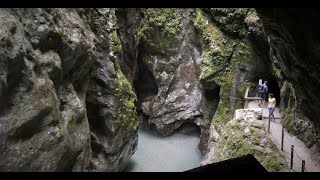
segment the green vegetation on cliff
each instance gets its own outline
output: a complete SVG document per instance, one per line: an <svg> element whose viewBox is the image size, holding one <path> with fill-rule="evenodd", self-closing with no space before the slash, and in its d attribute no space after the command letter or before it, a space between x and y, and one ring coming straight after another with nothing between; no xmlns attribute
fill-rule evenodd
<svg viewBox="0 0 320 180"><path fill-rule="evenodd" d="M202 60L200 79L202 81L207 81L214 82L221 85L222 78L229 69L228 65L232 57L232 54L237 43L238 42L226 36L221 32L219 28L214 25L208 15L198 8L196 11L196 15L194 19L194 24L198 31L200 32L203 44L203 50L201 58Z"/></svg>
<svg viewBox="0 0 320 180"><path fill-rule="evenodd" d="M248 64L254 60L253 56L254 52L251 43L245 40L240 40L225 34L220 28L220 27L212 21L211 16L200 9L197 9L195 17L193 19L195 27L201 35L202 41L202 53L201 58L202 62L201 67L201 73L199 77L200 81L205 84L216 84L220 86L220 101L214 117L214 122L217 128L217 131L220 132L227 121L232 118L231 111L237 108L243 108L244 104L243 97L246 89L250 84L235 79L240 75L241 71L247 70ZM231 104L231 99L235 99L234 104ZM236 87L235 91L232 90Z"/></svg>
<svg viewBox="0 0 320 180"><path fill-rule="evenodd" d="M276 78L277 77L279 80L281 77L281 70L278 68L274 66L276 65L272 64L273 68L273 70Z"/></svg>
<svg viewBox="0 0 320 180"><path fill-rule="evenodd" d="M135 94L131 85L120 70L121 69L117 69L118 85L115 94L117 98L118 102L117 111L117 116L118 122L122 123L121 124L121 128L126 132L135 132L139 126L139 122L138 122L136 109L135 104L134 104L137 98Z"/></svg>
<svg viewBox="0 0 320 180"><path fill-rule="evenodd" d="M138 33L138 39L143 42L146 51L150 53L167 54L172 54L175 50L175 45L178 40L182 25L181 24L181 15L177 9L167 8L151 8L144 11L145 18L145 22L144 22L142 27Z"/></svg>
<svg viewBox="0 0 320 180"><path fill-rule="evenodd" d="M237 45L237 46L234 53L233 54L232 60L237 64L238 68L238 69L243 71L246 70L247 67L249 63L254 61L253 53L254 55L253 45L248 41L240 41Z"/></svg>
<svg viewBox="0 0 320 180"><path fill-rule="evenodd" d="M112 30L114 31L112 32L110 37L111 37L111 49L117 56L122 50L122 46L121 41L118 35L116 30ZM115 14L115 9L113 8L108 9L110 10L109 13L111 18L110 21L115 24L117 23L117 18Z"/></svg>
<svg viewBox="0 0 320 180"><path fill-rule="evenodd" d="M219 103L214 119L215 117L215 124L219 130L221 127L222 126L227 122L228 122L230 113L234 113L232 112L230 112L230 99L229 95L231 94L231 90L234 77L234 73L230 72L224 77L223 78L223 82L221 83L220 98L220 103Z"/></svg>
<svg viewBox="0 0 320 180"><path fill-rule="evenodd" d="M246 122L242 121L232 120L227 123L223 132L221 138L218 143L215 150L215 157L214 161L216 162L245 155L249 154L253 154L262 165L270 172L274 172L283 171L286 169L284 165L284 159L280 155L276 147L272 144L271 140L267 138L263 125L259 126L253 126Z"/></svg>
<svg viewBox="0 0 320 180"><path fill-rule="evenodd" d="M244 33L242 32L245 31L244 21L247 15L247 13L251 10L248 8L208 8L206 11L210 12L211 16L214 20L224 32L229 34L230 35L234 35L238 36Z"/></svg>
<svg viewBox="0 0 320 180"><path fill-rule="evenodd" d="M283 125L289 132L294 133L294 122L293 120L296 109L296 101L293 97L293 89L292 84L288 83L290 82L285 81L282 86L281 90L282 98L284 99L288 99L287 106L288 106L286 112L284 113L283 122L282 120Z"/></svg>
<svg viewBox="0 0 320 180"><path fill-rule="evenodd" d="M229 107L230 103L229 96L232 84L233 76L231 72L228 73L229 68L229 64L234 48L236 42L230 39L221 32L219 28L214 25L209 17L206 13L199 9L196 10L196 15L194 19L194 25L201 35L202 41L201 39L203 51L201 57L202 62L201 67L201 73L199 77L200 81L204 83L213 83L218 84L221 88L220 96L220 100L215 116L215 123L218 127L217 128L219 129L220 124L225 124L227 117L229 113Z"/></svg>
<svg viewBox="0 0 320 180"><path fill-rule="evenodd" d="M111 35L113 43L112 50L115 54L118 54L122 51L122 47L121 42L118 36L116 31L113 31L112 35Z"/></svg>
<svg viewBox="0 0 320 180"><path fill-rule="evenodd" d="M119 59L117 58L114 63L115 63L115 68L118 81L117 82L117 87L115 91L115 94L117 102L117 111L116 109L117 119L120 124L121 122L121 129L125 132L136 132L139 126L139 122L137 118L137 114L135 104L134 104L137 99L137 98L132 86L125 76L121 71L120 66L118 61ZM121 43L117 34L115 30L111 35L111 39L112 39L114 43L112 44L111 48L115 53L119 53L123 50L122 49Z"/></svg>

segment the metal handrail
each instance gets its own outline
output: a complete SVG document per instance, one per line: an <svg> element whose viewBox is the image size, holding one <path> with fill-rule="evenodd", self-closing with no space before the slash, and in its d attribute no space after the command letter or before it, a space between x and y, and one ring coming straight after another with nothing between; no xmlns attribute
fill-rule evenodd
<svg viewBox="0 0 320 180"><path fill-rule="evenodd" d="M244 98L245 102L245 108L249 107L248 106L248 101L258 100L262 100L262 98L260 97L248 97L248 95L250 87L247 87ZM293 166L293 156L293 152L297 156L300 161L301 159L302 165L302 172L308 172L305 166L305 160L302 160L298 154L292 149L291 150L291 154L292 152L291 159L290 166L292 166ZM284 135L284 126L282 129L282 141L283 141ZM270 133L270 129L269 131L270 125L270 116L269 118L269 122L268 133ZM295 171L296 172L296 170L294 170L293 167L292 168L292 169L290 168L289 167L289 172L291 171ZM281 142L282 143L281 148L282 151L285 152L283 149L283 142ZM286 160L286 165L288 166L287 162ZM293 145L292 146L293 148Z"/></svg>

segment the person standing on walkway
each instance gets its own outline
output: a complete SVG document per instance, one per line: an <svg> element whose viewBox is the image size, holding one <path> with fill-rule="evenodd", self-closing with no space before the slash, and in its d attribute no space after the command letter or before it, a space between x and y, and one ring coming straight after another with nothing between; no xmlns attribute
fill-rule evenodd
<svg viewBox="0 0 320 180"><path fill-rule="evenodd" d="M259 106L260 108L262 103L262 107L265 106L265 102L267 99L268 90L267 81L264 81L264 84L261 85L259 89L260 97L263 99L259 102Z"/></svg>
<svg viewBox="0 0 320 180"><path fill-rule="evenodd" d="M270 92L268 101L269 115L270 119L272 117L274 120L274 114L273 113L275 109L276 103L276 99L275 99L273 94L271 93Z"/></svg>

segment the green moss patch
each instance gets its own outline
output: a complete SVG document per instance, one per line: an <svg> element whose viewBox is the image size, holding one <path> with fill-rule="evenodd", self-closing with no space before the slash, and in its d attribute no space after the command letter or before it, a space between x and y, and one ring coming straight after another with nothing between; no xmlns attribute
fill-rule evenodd
<svg viewBox="0 0 320 180"><path fill-rule="evenodd" d="M237 64L239 69L241 70L245 70L247 65L254 60L254 56L253 58L254 52L253 47L251 43L247 41L243 41L245 42L239 42L235 51L233 55L233 59L232 60Z"/></svg>
<svg viewBox="0 0 320 180"><path fill-rule="evenodd" d="M111 36L113 42L112 51L116 54L120 54L118 53L122 52L122 47L121 42L118 36L116 31L113 31L112 35Z"/></svg>
<svg viewBox="0 0 320 180"><path fill-rule="evenodd" d="M212 8L210 9L212 16L222 29L226 32L230 34L238 34L239 32L244 30L244 20L246 16L250 9L248 8Z"/></svg>
<svg viewBox="0 0 320 180"><path fill-rule="evenodd" d="M224 35L222 31L214 25L210 18L206 13L199 9L196 10L196 15L193 20L195 26L201 35L201 42L203 42L203 52L201 56L202 63L201 68L200 81L209 81L213 78L219 76L219 72L223 71L227 71L229 69L228 65L230 61L232 54L237 43L237 41L228 37Z"/></svg>
<svg viewBox="0 0 320 180"><path fill-rule="evenodd" d="M118 63L116 66L117 77L118 79L118 83L115 94L118 101L117 104L117 108L116 112L117 116L117 120L121 123L121 127L122 131L127 132L136 132L139 126L139 122L137 118L137 114L135 104L134 104L137 99L137 98L133 90L132 86L128 81L124 75L120 70Z"/></svg>
<svg viewBox="0 0 320 180"><path fill-rule="evenodd" d="M137 34L138 34L138 38L144 46L144 50L149 53L154 54L161 54L168 55L172 54L176 51L175 47L179 39L180 34L182 30L181 20L182 16L177 9L169 8L149 8L144 11L145 19L142 27Z"/></svg>
<svg viewBox="0 0 320 180"><path fill-rule="evenodd" d="M221 138L216 147L215 152L215 162L237 157L249 154L253 154L262 165L270 172L284 171L286 169L284 159L280 155L278 151L275 146L271 142L271 140L267 138L264 130L253 127L245 123L241 123L234 120L227 122L224 132L223 131ZM261 146L260 145L262 138L267 139L267 147ZM249 129L250 131L246 133L244 129Z"/></svg>
<svg viewBox="0 0 320 180"><path fill-rule="evenodd" d="M281 79L281 69L277 68L274 64L272 64L273 70L273 72L276 78Z"/></svg>
<svg viewBox="0 0 320 180"><path fill-rule="evenodd" d="M284 127L289 131L287 132L293 133L294 131L294 127L293 118L294 118L292 113L290 112L291 113L286 113L282 120L283 120L282 123Z"/></svg>

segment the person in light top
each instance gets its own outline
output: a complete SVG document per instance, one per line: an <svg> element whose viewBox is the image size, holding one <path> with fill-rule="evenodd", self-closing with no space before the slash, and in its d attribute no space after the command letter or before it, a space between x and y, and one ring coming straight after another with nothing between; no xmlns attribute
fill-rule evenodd
<svg viewBox="0 0 320 180"><path fill-rule="evenodd" d="M276 99L275 99L273 94L271 93L269 93L268 97L269 95L268 101L269 115L270 119L272 117L274 120L274 115L273 113L275 109L276 103Z"/></svg>

